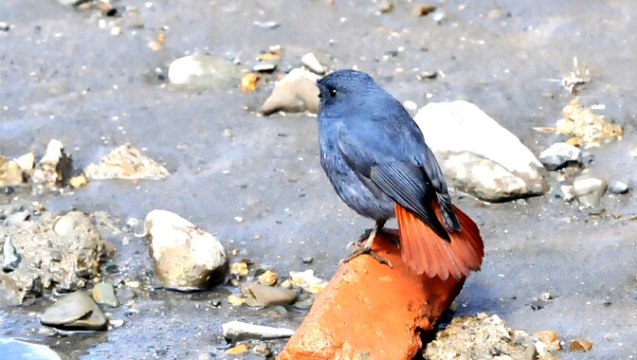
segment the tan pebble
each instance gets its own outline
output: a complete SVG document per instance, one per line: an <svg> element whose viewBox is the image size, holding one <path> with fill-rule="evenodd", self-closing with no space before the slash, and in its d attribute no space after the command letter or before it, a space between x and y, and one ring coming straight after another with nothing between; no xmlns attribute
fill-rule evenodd
<svg viewBox="0 0 637 360"><path fill-rule="evenodd" d="M571 351L584 352L588 351L593 348L593 343L587 340L581 339L576 339L572 341L571 342L569 348Z"/></svg>
<svg viewBox="0 0 637 360"><path fill-rule="evenodd" d="M242 77L241 82L241 90L247 92L255 91L259 78L260 78L258 74L252 73L248 73Z"/></svg>
<svg viewBox="0 0 637 360"><path fill-rule="evenodd" d="M238 275L242 277L248 276L249 272L248 265L244 262L236 262L231 265L230 273L234 275Z"/></svg>
<svg viewBox="0 0 637 360"><path fill-rule="evenodd" d="M540 331L533 334L541 339L539 340L548 346L550 350L560 350L561 348L560 343L555 331L551 330L548 330L544 331Z"/></svg>
<svg viewBox="0 0 637 360"><path fill-rule="evenodd" d="M226 354L228 354L235 355L244 353L248 351L249 349L247 344L241 344L234 347L227 350L226 349Z"/></svg>
<svg viewBox="0 0 637 360"><path fill-rule="evenodd" d="M89 182L84 174L82 174L71 178L69 181L69 185L73 188L78 188L87 184Z"/></svg>
<svg viewBox="0 0 637 360"><path fill-rule="evenodd" d="M160 42L156 41L152 41L148 43L148 47L154 51L161 51L163 48L162 44Z"/></svg>
<svg viewBox="0 0 637 360"><path fill-rule="evenodd" d="M275 285L278 277L276 273L270 270L266 270L263 274L259 276L258 281L259 284L271 286Z"/></svg>
<svg viewBox="0 0 637 360"><path fill-rule="evenodd" d="M228 303L232 305L241 305L245 303L246 299L234 295L230 295L227 299Z"/></svg>

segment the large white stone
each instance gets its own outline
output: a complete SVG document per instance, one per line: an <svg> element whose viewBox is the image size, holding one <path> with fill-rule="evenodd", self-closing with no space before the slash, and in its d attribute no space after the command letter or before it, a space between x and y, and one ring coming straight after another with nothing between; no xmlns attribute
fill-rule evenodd
<svg viewBox="0 0 637 360"><path fill-rule="evenodd" d="M171 83L175 85L191 88L219 88L227 85L234 81L238 81L241 75L242 69L238 66L229 61L211 55L195 54L174 60L170 65L168 71L168 77Z"/></svg>
<svg viewBox="0 0 637 360"><path fill-rule="evenodd" d="M228 267L225 251L221 243L212 235L198 228L190 222L176 214L165 210L152 210L145 218L145 229L150 242L149 251L155 265L155 272L160 282L169 288L185 291L203 289L222 280Z"/></svg>
<svg viewBox="0 0 637 360"><path fill-rule="evenodd" d="M453 187L487 201L497 202L545 194L548 189L546 178L547 172L531 151L514 135L473 104L465 101L456 101L452 102L429 103L416 114L415 120L421 129L429 146L435 154L442 168L448 183Z"/></svg>

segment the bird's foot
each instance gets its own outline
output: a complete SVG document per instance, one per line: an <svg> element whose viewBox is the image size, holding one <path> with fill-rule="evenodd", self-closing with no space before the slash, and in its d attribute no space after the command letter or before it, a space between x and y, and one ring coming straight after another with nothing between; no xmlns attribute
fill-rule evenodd
<svg viewBox="0 0 637 360"><path fill-rule="evenodd" d="M360 236L357 240L350 242L347 244L346 249L348 249L353 246L356 247L362 247L364 242L368 241L370 236L374 230L375 229L372 228L365 230L366 231L362 234Z"/></svg>
<svg viewBox="0 0 637 360"><path fill-rule="evenodd" d="M353 252L346 258L341 261L340 264L341 265L348 262L353 259L361 255L366 254L370 255L372 257L377 261L382 264L387 264L390 268L394 268L393 267L390 261L382 257L372 250L371 247L366 245L361 247Z"/></svg>

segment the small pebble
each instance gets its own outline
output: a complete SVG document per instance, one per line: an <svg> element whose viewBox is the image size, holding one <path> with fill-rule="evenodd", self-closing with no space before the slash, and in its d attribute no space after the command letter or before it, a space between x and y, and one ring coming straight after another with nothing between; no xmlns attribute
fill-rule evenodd
<svg viewBox="0 0 637 360"><path fill-rule="evenodd" d="M305 66L313 72L319 74L323 74L325 73L325 69L324 67L319 61L314 54L310 52L310 53L305 54L301 59L302 64Z"/></svg>
<svg viewBox="0 0 637 360"><path fill-rule="evenodd" d="M629 189L627 184L621 181L613 180L610 185L609 190L612 194L616 194L618 195L627 193Z"/></svg>
<svg viewBox="0 0 637 360"><path fill-rule="evenodd" d="M114 328L118 328L124 325L124 320L120 319L111 319L113 320L109 320L109 324Z"/></svg>
<svg viewBox="0 0 637 360"><path fill-rule="evenodd" d="M302 260L303 263L306 264L311 264L313 261L313 257L304 257Z"/></svg>
<svg viewBox="0 0 637 360"><path fill-rule="evenodd" d="M280 26L276 21L254 21L253 24L259 27L264 28L270 29L274 29Z"/></svg>
<svg viewBox="0 0 637 360"><path fill-rule="evenodd" d="M252 352L258 355L260 355L267 358L272 356L273 354L270 348L264 343L260 343L258 344L252 348Z"/></svg>
<svg viewBox="0 0 637 360"><path fill-rule="evenodd" d="M234 295L230 295L227 299L228 303L232 305L241 305L245 303L246 299Z"/></svg>
<svg viewBox="0 0 637 360"><path fill-rule="evenodd" d="M247 276L249 273L249 271L247 263L243 262L236 262L231 265L230 272L231 274L236 275L243 277Z"/></svg>
<svg viewBox="0 0 637 360"><path fill-rule="evenodd" d="M271 270L266 270L263 274L259 276L258 281L259 284L271 286L275 285L277 281L277 274Z"/></svg>
<svg viewBox="0 0 637 360"><path fill-rule="evenodd" d="M226 349L226 354L235 355L241 354L246 352L249 350L248 345L244 343L245 344L240 344L227 350Z"/></svg>
<svg viewBox="0 0 637 360"><path fill-rule="evenodd" d="M256 72L270 73L276 70L277 66L277 64L269 62L259 62L253 66L253 71Z"/></svg>
<svg viewBox="0 0 637 360"><path fill-rule="evenodd" d="M11 195L15 193L15 191L14 187L10 186L5 186L7 187L4 187L2 192L6 195Z"/></svg>

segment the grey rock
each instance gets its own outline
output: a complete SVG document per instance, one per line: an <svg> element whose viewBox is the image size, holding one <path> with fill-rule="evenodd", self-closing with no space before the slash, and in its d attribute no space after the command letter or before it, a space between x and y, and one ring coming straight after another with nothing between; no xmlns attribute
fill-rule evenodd
<svg viewBox="0 0 637 360"><path fill-rule="evenodd" d="M429 103L416 114L415 120L420 127L429 146L435 154L450 185L485 201L500 202L545 194L549 189L546 170L529 149L524 146L517 137L504 128L475 105L465 101L455 101L443 103Z"/></svg>
<svg viewBox="0 0 637 360"><path fill-rule="evenodd" d="M0 336L0 354L2 354L2 359L11 360L61 360L62 358L54 351L45 345L35 344L11 338Z"/></svg>
<svg viewBox="0 0 637 360"><path fill-rule="evenodd" d="M10 272L16 270L20 264L21 258L20 254L18 254L15 248L11 242L11 234L5 238L5 241L3 247L3 272Z"/></svg>
<svg viewBox="0 0 637 360"><path fill-rule="evenodd" d="M598 205L608 186L607 181L586 175L583 175L576 178L573 183L574 191L580 204L585 207L594 207Z"/></svg>
<svg viewBox="0 0 637 360"><path fill-rule="evenodd" d="M243 69L239 66L229 61L210 55L195 54L174 60L169 66L168 73L168 79L172 84L177 86L195 89L211 89L220 88L239 81Z"/></svg>
<svg viewBox="0 0 637 360"><path fill-rule="evenodd" d="M283 328L275 328L273 327L256 325L237 321L232 321L222 324L223 334L224 337L234 342L248 340L263 340L284 338L288 338L294 334L294 330Z"/></svg>
<svg viewBox="0 0 637 360"><path fill-rule="evenodd" d="M145 231L150 243L149 249L150 255L154 262L154 269L158 279L163 285L169 288L184 291L201 290L218 283L223 279L228 269L228 263L225 251L221 243L212 235L200 229L178 215L164 210L152 210L145 218Z"/></svg>
<svg viewBox="0 0 637 360"><path fill-rule="evenodd" d="M319 61L314 54L315 53L309 53L305 54L301 59L302 64L306 67L313 72L321 75L325 73L326 71L324 67Z"/></svg>
<svg viewBox="0 0 637 360"><path fill-rule="evenodd" d="M297 298L297 293L293 290L287 289L280 287L274 287L258 284L250 284L248 287L248 295L246 299L246 305L254 307L263 307L281 305L288 305L294 303Z"/></svg>
<svg viewBox="0 0 637 360"><path fill-rule="evenodd" d="M63 329L76 329L99 330L106 329L108 323L104 314L91 298L83 292L77 291L61 298L41 315L40 322L45 325Z"/></svg>
<svg viewBox="0 0 637 360"><path fill-rule="evenodd" d="M10 215L4 220L4 224L5 226L9 226L16 225L28 219L30 215L30 211L20 211Z"/></svg>
<svg viewBox="0 0 637 360"><path fill-rule="evenodd" d="M629 189L627 184L621 181L615 180L611 182L609 189L610 192L617 195L627 193Z"/></svg>
<svg viewBox="0 0 637 360"><path fill-rule="evenodd" d="M40 294L43 288L50 288L54 286L59 291L70 291L84 287L88 279L94 278L99 272L99 264L104 245L97 230L88 217L80 212L70 212L61 217L54 217L50 212L43 212L41 216L27 221L19 222L13 225L0 227L0 244L4 248L6 240L10 238L11 244L21 257L20 266L10 273L0 272L0 302L3 300L12 305L23 305Z"/></svg>
<svg viewBox="0 0 637 360"><path fill-rule="evenodd" d="M547 170L552 171L557 170L571 164L579 164L581 161L581 150L574 146L564 142L560 142L552 145L541 153L539 160L545 166Z"/></svg>
<svg viewBox="0 0 637 360"><path fill-rule="evenodd" d="M298 68L293 70L277 83L272 93L264 103L262 107L262 111L266 116L278 111L293 112L298 112L309 111L317 114L319 101L318 95L319 91L316 82L320 77L315 74L303 69Z"/></svg>
<svg viewBox="0 0 637 360"><path fill-rule="evenodd" d="M109 283L100 282L96 284L92 290L92 296L96 303L106 305L113 307L117 307L119 304L118 300L115 294L114 287Z"/></svg>

